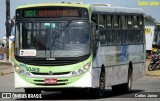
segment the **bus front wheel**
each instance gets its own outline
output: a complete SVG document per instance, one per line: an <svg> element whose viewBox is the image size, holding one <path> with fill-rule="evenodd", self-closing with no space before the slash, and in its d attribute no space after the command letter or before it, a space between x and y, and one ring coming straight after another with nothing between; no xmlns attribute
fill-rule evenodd
<svg viewBox="0 0 160 101"><path fill-rule="evenodd" d="M105 93L105 72L103 70L100 75L99 82L99 87L98 88L90 89L90 93L94 94L94 97L99 98L103 97Z"/></svg>

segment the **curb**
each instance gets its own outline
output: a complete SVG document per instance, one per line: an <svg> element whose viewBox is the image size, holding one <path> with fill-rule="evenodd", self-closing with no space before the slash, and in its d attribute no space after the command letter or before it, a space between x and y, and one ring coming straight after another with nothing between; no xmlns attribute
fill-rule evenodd
<svg viewBox="0 0 160 101"><path fill-rule="evenodd" d="M6 67L10 66L9 67L11 66L11 68L7 68L2 70L0 70L0 76L2 76L8 74L13 73L12 66L13 63L8 61L0 61L0 67L3 66L1 67L6 66L4 67L8 66Z"/></svg>
<svg viewBox="0 0 160 101"><path fill-rule="evenodd" d="M150 73L145 73L145 76L154 77L160 77L160 73L158 76L158 74Z"/></svg>
<svg viewBox="0 0 160 101"><path fill-rule="evenodd" d="M15 72L10 72L6 73L0 72L0 76L2 76L13 73Z"/></svg>
<svg viewBox="0 0 160 101"><path fill-rule="evenodd" d="M12 71L8 72L0 72L0 76L2 76L8 74L15 73Z"/></svg>
<svg viewBox="0 0 160 101"><path fill-rule="evenodd" d="M12 63L10 62L4 61L0 61L0 66L12 66Z"/></svg>

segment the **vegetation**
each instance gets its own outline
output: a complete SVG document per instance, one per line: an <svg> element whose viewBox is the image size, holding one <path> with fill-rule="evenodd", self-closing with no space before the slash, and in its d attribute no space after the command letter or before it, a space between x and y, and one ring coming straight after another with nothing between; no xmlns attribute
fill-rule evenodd
<svg viewBox="0 0 160 101"><path fill-rule="evenodd" d="M154 18L150 15L145 15L145 20L144 18L145 22L150 23L155 23L153 24L157 23L155 18Z"/></svg>
<svg viewBox="0 0 160 101"><path fill-rule="evenodd" d="M0 40L0 46L2 44L2 40Z"/></svg>

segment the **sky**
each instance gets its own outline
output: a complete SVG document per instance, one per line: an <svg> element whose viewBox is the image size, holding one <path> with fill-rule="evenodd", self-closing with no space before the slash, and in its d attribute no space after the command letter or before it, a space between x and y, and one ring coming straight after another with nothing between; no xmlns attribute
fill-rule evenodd
<svg viewBox="0 0 160 101"><path fill-rule="evenodd" d="M145 14L150 15L154 18L155 18L157 22L160 22L160 0L10 0L10 2L11 8L10 6L11 20L15 14L15 10L17 6L29 4L46 3L60 2L64 1L65 2L81 2L85 4L91 4L95 3L106 4L110 4L112 6L130 7L133 8L141 8L143 9ZM5 36L6 31L4 30L6 30L5 25L6 13L6 9L5 4L6 0L0 0L0 13L1 11L0 18L0 39ZM158 5L151 6L151 5L142 5L142 3L144 4L144 2L147 3L145 2L149 3L154 1L156 1L156 2ZM139 6L138 4L139 1Z"/></svg>

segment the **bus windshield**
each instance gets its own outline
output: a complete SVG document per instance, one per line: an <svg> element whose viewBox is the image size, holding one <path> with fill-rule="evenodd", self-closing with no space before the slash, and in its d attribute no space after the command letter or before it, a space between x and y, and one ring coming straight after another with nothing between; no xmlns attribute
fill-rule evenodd
<svg viewBox="0 0 160 101"><path fill-rule="evenodd" d="M36 51L36 55L34 54L33 56L36 57L73 57L82 56L88 54L90 50L90 35L89 22L85 21L81 21L77 20L78 21L47 21L43 22L39 21L29 22L17 22L16 25L16 42L15 49L16 47L15 54L15 55L19 56L23 56L24 55L20 55L20 50L28 51L30 50L34 50ZM32 56L30 53L29 57L30 56Z"/></svg>

